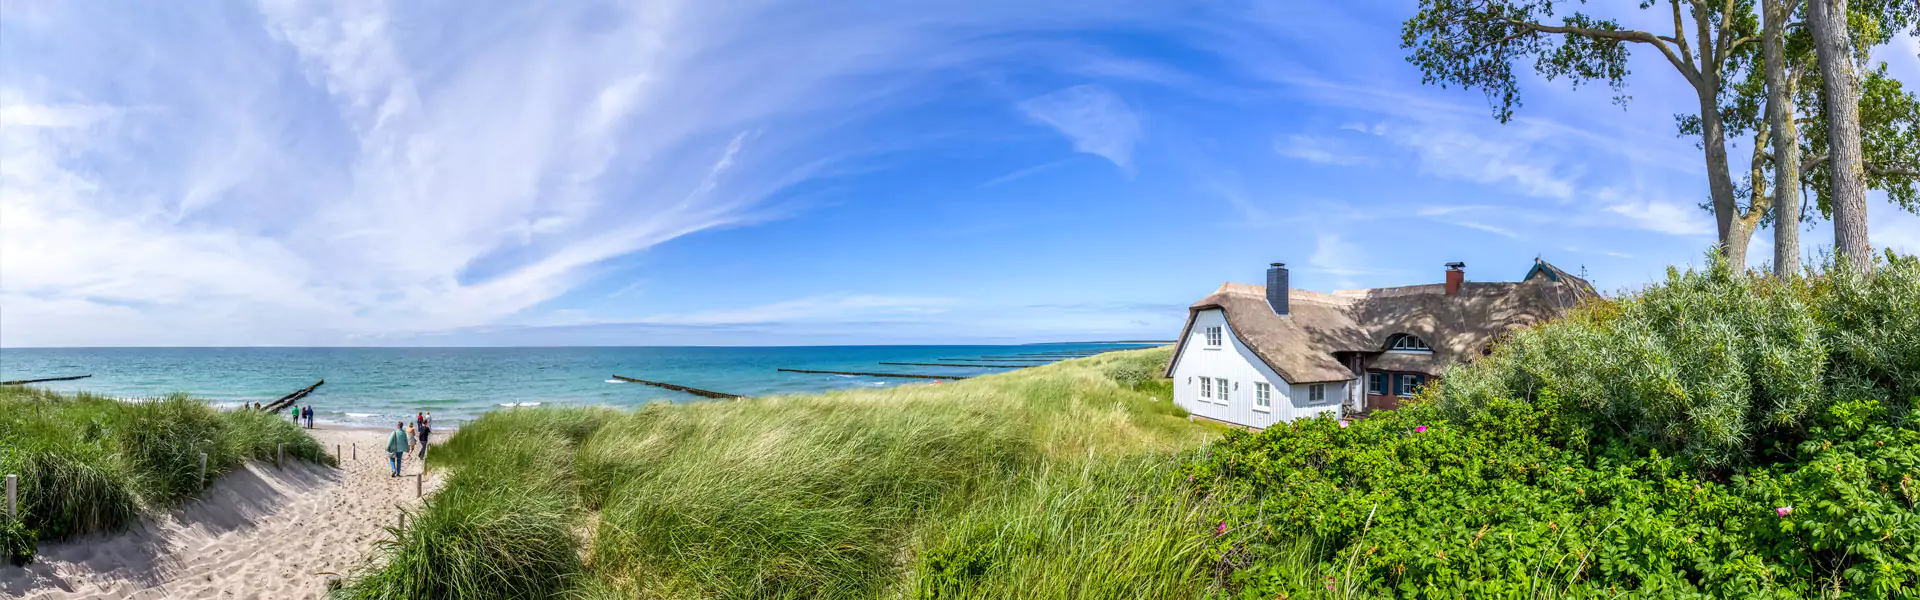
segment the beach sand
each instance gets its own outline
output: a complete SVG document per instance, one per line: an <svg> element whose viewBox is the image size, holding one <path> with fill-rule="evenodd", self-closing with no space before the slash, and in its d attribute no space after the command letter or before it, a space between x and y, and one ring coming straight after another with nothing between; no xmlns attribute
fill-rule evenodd
<svg viewBox="0 0 1920 600"><path fill-rule="evenodd" d="M411 508L417 503L415 477L390 478L384 448L389 430L324 428L312 432L330 451L338 444L344 452L341 470L290 460L284 469L253 461L221 478L197 499L163 515L149 517L125 532L42 544L36 561L24 568L0 564L0 597L38 599L118 598L175 598L266 599L323 597L328 573L345 574L360 564L375 542L388 536L383 527L397 523L399 506ZM422 470L416 452L403 470L410 476ZM437 470L423 481L427 493L432 493L440 474ZM353 459L353 445L358 444L358 460Z"/></svg>

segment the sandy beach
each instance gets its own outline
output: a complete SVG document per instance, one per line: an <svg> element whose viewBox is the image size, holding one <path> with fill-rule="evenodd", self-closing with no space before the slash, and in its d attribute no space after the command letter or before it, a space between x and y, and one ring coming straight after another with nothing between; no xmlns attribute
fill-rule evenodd
<svg viewBox="0 0 1920 600"><path fill-rule="evenodd" d="M290 460L284 468L252 462L220 479L201 496L165 514L152 516L124 532L42 544L36 561L26 567L0 566L0 597L36 599L127 598L233 598L242 599L323 598L328 573L344 574L357 566L398 517L398 506L411 508L417 503L415 478L422 466L416 455L405 464L403 478L392 478L383 451L388 430L321 428L311 432L330 450L338 445L344 453L340 470ZM437 485L437 472L422 481L428 494Z"/></svg>

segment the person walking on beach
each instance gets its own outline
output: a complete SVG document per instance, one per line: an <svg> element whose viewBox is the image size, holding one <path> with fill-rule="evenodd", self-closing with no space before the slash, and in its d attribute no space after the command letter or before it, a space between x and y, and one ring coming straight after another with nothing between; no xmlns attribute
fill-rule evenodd
<svg viewBox="0 0 1920 600"><path fill-rule="evenodd" d="M422 461L426 458L431 428L427 421L423 420L418 428L419 454Z"/></svg>
<svg viewBox="0 0 1920 600"><path fill-rule="evenodd" d="M392 477L400 477L402 460L406 453L410 451L410 441L404 422L396 422L396 429L390 436L387 449L390 455L390 462L392 469Z"/></svg>

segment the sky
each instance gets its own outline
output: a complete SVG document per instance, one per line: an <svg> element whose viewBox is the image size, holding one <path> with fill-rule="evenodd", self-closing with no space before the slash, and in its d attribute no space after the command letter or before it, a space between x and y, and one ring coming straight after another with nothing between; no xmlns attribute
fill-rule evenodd
<svg viewBox="0 0 1920 600"><path fill-rule="evenodd" d="M1268 262L1287 262L1295 286L1318 291L1441 282L1444 262L1466 261L1468 280L1515 281L1540 257L1615 293L1651 284L1671 265L1699 265L1714 236L1700 151L1674 131L1674 114L1692 110L1692 91L1655 53L1636 48L1624 106L1604 88L1526 77L1516 120L1501 125L1480 92L1425 85L1399 46L1400 23L1417 10L1415 2L913 2L384 2L377 0L151 3L22 1L0 10L0 346L783 345L1036 342L1176 338L1188 306L1226 281L1262 283ZM1871 198L1873 245L1920 254L1920 219ZM1906 36L1875 53L1910 88L1920 85L1920 42ZM1824 222L1802 232L1810 256L1833 241ZM1750 251L1756 265L1771 258L1770 232L1759 232Z"/></svg>

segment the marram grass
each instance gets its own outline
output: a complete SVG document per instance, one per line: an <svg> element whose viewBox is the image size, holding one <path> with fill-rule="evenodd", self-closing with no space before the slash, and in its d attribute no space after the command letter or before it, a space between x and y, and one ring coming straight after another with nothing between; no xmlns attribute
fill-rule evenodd
<svg viewBox="0 0 1920 600"><path fill-rule="evenodd" d="M145 510L165 508L193 496L246 458L270 460L281 443L291 458L332 465L334 461L314 439L292 423L257 411L219 411L183 395L129 402L84 393L68 395L23 386L5 386L0 390L0 474L19 474L21 517L16 523L0 515L0 546L16 564L30 559L36 540L50 540L120 529ZM207 454L207 477L200 478L199 454Z"/></svg>
<svg viewBox="0 0 1920 600"><path fill-rule="evenodd" d="M427 503L415 522L340 594L352 598L573 598L1199 597L1209 589L1205 552L1214 500L1175 494L1168 479L1175 456L1213 438L1215 428L1190 423L1172 403L1164 383L1137 376L1163 367L1168 349L1116 353L962 381L813 395L651 406L636 410L550 408L495 411L463 428L431 456L432 468L452 468L450 484ZM466 567L461 559L492 553L525 559L490 570ZM979 576L966 565L992 565L989 576Z"/></svg>

